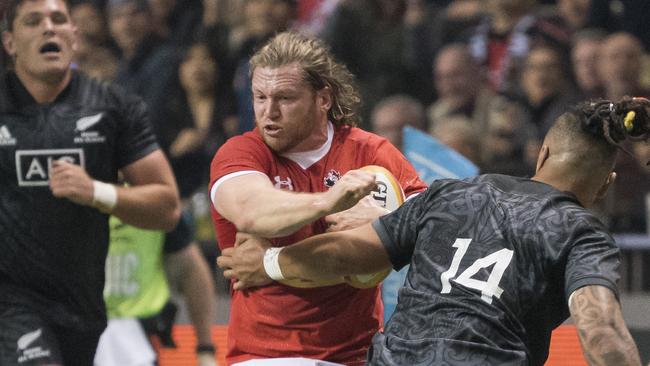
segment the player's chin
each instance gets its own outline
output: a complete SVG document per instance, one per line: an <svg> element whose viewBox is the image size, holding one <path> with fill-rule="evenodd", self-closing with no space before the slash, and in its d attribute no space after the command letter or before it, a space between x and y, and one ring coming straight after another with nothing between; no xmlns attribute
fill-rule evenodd
<svg viewBox="0 0 650 366"><path fill-rule="evenodd" d="M286 140L282 138L275 137L266 135L264 135L264 140L267 145L275 152L280 154L285 152L289 150L291 146L291 144Z"/></svg>

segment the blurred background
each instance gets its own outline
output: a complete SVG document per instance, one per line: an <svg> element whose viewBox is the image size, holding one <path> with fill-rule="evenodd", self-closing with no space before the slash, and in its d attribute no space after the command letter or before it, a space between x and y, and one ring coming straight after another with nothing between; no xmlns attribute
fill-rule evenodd
<svg viewBox="0 0 650 366"><path fill-rule="evenodd" d="M247 61L254 51L275 33L294 29L323 39L356 76L363 100L361 127L387 137L398 147L402 145L402 128L409 125L437 138L477 165L481 172L532 176L542 137L555 119L576 102L592 98L618 99L626 95L650 97L650 27L645 17L650 13L649 0L158 0L68 0L82 40L73 66L101 80L111 81L146 99L160 142L174 169L186 212L193 214L196 236L214 272L219 306L215 324L227 324L229 309L228 284L213 266L218 251L209 215L208 186L210 160L220 145L228 138L254 127ZM650 160L650 146L641 144L628 148L633 154L620 154L617 184L595 211L615 234L623 251L622 292L623 313L646 363L650 358L650 238L650 171L645 163ZM11 61L3 51L0 62L2 68L11 68ZM176 322L188 323L186 312L182 311Z"/></svg>

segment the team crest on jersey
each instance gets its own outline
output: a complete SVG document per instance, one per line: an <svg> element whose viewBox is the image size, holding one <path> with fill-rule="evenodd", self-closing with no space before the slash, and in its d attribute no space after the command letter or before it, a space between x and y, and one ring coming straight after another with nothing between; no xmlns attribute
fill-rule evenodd
<svg viewBox="0 0 650 366"><path fill-rule="evenodd" d="M280 176L276 176L274 177L275 185L274 183L275 188L294 191L294 188L290 177L285 177L287 178L283 180Z"/></svg>
<svg viewBox="0 0 650 366"><path fill-rule="evenodd" d="M35 330L24 334L18 339L17 343L18 363L24 363L35 359L49 357L51 356L51 351L48 349L38 345L40 340L43 338L43 333L41 327Z"/></svg>
<svg viewBox="0 0 650 366"><path fill-rule="evenodd" d="M46 149L42 150L17 150L15 154L16 158L16 167L18 186L47 186L49 183L49 174L54 160L63 160L67 162L85 167L85 162L84 151L81 149Z"/></svg>
<svg viewBox="0 0 650 366"><path fill-rule="evenodd" d="M12 146L16 145L17 141L16 138L14 138L6 125L2 125L1 127L0 125L0 146Z"/></svg>
<svg viewBox="0 0 650 366"><path fill-rule="evenodd" d="M102 120L103 113L97 113L99 114L83 117L76 121L75 126L75 132L79 134L74 138L74 143L81 144L102 143L106 141L106 137L101 135L98 131L87 131L92 127L98 124Z"/></svg>
<svg viewBox="0 0 650 366"><path fill-rule="evenodd" d="M324 184L326 187L330 188L340 179L341 175L338 171L337 171L333 169L328 172L328 173L324 178Z"/></svg>

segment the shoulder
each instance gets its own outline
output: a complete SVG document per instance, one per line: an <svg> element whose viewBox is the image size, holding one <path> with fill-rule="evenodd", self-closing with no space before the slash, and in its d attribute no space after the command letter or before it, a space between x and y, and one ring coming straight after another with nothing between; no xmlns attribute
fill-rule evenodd
<svg viewBox="0 0 650 366"><path fill-rule="evenodd" d="M337 128L335 138L340 140L343 145L352 145L360 149L377 149L387 147L391 147L396 149L388 140L380 136L357 127L342 126Z"/></svg>
<svg viewBox="0 0 650 366"><path fill-rule="evenodd" d="M116 84L96 79L79 72L75 76L75 89L74 98L77 103L84 106L95 105L113 109L120 109L137 107L138 108L144 108L145 105L143 100L134 94L129 93L124 89Z"/></svg>

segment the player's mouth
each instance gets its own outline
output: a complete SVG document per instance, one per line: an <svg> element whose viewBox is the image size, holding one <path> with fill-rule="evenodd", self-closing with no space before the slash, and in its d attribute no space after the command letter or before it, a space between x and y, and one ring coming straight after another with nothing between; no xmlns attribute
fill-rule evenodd
<svg viewBox="0 0 650 366"><path fill-rule="evenodd" d="M265 134L272 137L276 137L280 134L282 130L283 129L278 126L272 125L266 125L268 126L264 126L263 129Z"/></svg>
<svg viewBox="0 0 650 366"><path fill-rule="evenodd" d="M57 43L53 42L46 42L39 50L40 54L48 56L58 56L61 52L61 48Z"/></svg>

